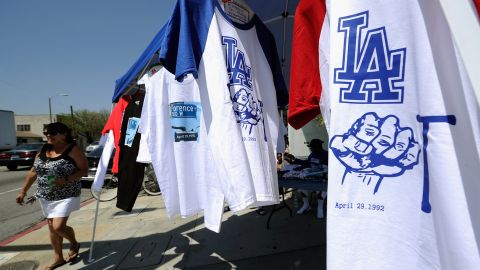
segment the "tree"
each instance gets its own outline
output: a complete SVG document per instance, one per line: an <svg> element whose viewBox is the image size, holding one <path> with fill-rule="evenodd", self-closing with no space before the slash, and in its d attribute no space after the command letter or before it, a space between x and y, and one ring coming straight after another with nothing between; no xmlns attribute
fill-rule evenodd
<svg viewBox="0 0 480 270"><path fill-rule="evenodd" d="M88 143L90 143L99 139L101 135L101 132L110 114L110 112L106 110L102 110L98 112L86 110L80 110L75 112L73 116L68 114L61 114L57 116L58 121L62 122L72 128L74 137L79 136L85 137Z"/></svg>

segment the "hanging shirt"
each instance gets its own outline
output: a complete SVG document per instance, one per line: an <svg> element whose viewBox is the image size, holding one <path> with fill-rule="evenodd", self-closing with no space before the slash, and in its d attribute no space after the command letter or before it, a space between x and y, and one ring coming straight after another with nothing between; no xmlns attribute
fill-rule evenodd
<svg viewBox="0 0 480 270"><path fill-rule="evenodd" d="M160 189L161 189L167 214L171 218L176 215L180 214L180 207L178 199L178 187L176 183L176 177L175 160L172 158L173 154L172 144L169 131L170 126L168 112L168 91L169 83L168 79L164 77L164 71L160 68L154 67L137 82L145 85L145 101L143 105L140 123L140 128L141 136L145 136L141 143L140 148L142 152L141 156L150 156ZM144 153L145 149L148 153Z"/></svg>
<svg viewBox="0 0 480 270"><path fill-rule="evenodd" d="M320 34L329 31L321 31L325 22L326 8L324 0L302 0L296 9L295 14L292 48L290 78L290 88L288 118L290 125L296 129L300 128L316 117L320 112L320 97L322 93L322 87L320 73L320 63L328 68L325 62L319 59Z"/></svg>
<svg viewBox="0 0 480 270"><path fill-rule="evenodd" d="M110 131L113 131L115 148L116 150L114 157L112 168L112 173L118 173L118 164L120 151L119 146L121 126L122 126L123 115L124 111L128 104L129 100L129 96L123 96L118 103L117 103L112 111L110 116L102 131L103 136Z"/></svg>
<svg viewBox="0 0 480 270"><path fill-rule="evenodd" d="M175 81L173 74L160 67L155 67L139 81L145 84L146 92L145 100L147 101L143 106L141 123L142 127L141 132L148 132L147 140L140 142L147 144L139 148L148 149L162 194L169 217L179 214L183 217L188 217L203 212L206 228L219 233L223 209L224 197L222 187L222 180L217 176L215 165L212 161L212 155L207 137L201 97L198 86L193 76L186 76L182 82Z"/></svg>
<svg viewBox="0 0 480 270"><path fill-rule="evenodd" d="M480 262L478 245L480 241L480 210L478 177L480 165L480 128L478 104L475 104L470 84L463 71L463 64L457 53L441 8L436 1L327 1L326 12L321 9L310 10L312 16L323 16L324 20L319 38L320 68L323 59L327 59L328 72L320 72L323 88L322 99L327 90L329 101L322 104L322 111L330 112L329 127L329 191L327 233L327 269L478 269ZM329 55L321 55L328 50Z"/></svg>
<svg viewBox="0 0 480 270"><path fill-rule="evenodd" d="M105 177L107 172L112 152L114 151L115 147L113 131L109 131L108 134L102 136L100 141L100 145L104 144L101 156L96 169L95 174L94 180L91 187L95 192L100 192L104 184Z"/></svg>
<svg viewBox="0 0 480 270"><path fill-rule="evenodd" d="M150 133L149 118L148 112L149 96L147 93L146 89L140 119L138 125L138 133L140 133L140 140L138 154L136 160L137 162L144 163L148 164L152 162L148 147L148 137ZM152 67L148 73L152 75L158 71L156 67ZM140 86L145 84L143 77L137 82ZM147 77L147 74L143 75Z"/></svg>
<svg viewBox="0 0 480 270"><path fill-rule="evenodd" d="M180 0L176 4L165 33L165 39L160 54L160 58L166 69L173 73L178 81L186 74L191 73L197 78L207 130L214 161L221 179L228 179L228 188L225 192L226 201L232 210L236 211L247 207L252 204L259 205L278 203L278 183L275 162L275 152L278 134L279 115L277 109L277 105L285 105L287 96L273 36L256 15L246 24L235 23L226 15L218 1L196 1Z"/></svg>
<svg viewBox="0 0 480 270"><path fill-rule="evenodd" d="M120 153L119 160L118 183L117 201L116 206L124 211L131 212L143 182L145 168L146 164L136 162L139 149L140 135L137 131L143 104L143 95L139 94L132 95L131 99L124 112L120 137L119 146Z"/></svg>

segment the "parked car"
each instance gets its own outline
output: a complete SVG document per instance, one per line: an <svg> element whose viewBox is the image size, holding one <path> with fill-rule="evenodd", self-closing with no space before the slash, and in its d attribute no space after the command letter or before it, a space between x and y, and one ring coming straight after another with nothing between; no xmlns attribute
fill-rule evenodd
<svg viewBox="0 0 480 270"><path fill-rule="evenodd" d="M99 142L100 141L95 141L93 142L86 147L85 151L86 153L90 153L91 152L99 147L100 147Z"/></svg>
<svg viewBox="0 0 480 270"><path fill-rule="evenodd" d="M37 154L41 149L44 143L27 143L19 145L12 149L8 151L2 152L0 154L0 166L6 166L10 170L16 170L18 166L32 166L34 162L35 158Z"/></svg>
<svg viewBox="0 0 480 270"><path fill-rule="evenodd" d="M95 148L95 149L88 153L86 155L87 160L89 169L88 170L88 176L82 177L81 180L84 181L92 181L94 180L97 169L103 150L103 146L99 146ZM109 163L107 168L106 177L111 177L112 175L113 158L115 154L115 150L114 150L111 155Z"/></svg>

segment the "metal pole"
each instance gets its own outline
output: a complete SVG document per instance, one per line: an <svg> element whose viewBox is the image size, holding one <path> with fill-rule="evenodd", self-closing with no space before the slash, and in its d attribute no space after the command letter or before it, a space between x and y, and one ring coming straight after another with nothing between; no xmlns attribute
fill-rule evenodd
<svg viewBox="0 0 480 270"><path fill-rule="evenodd" d="M52 123L52 117L51 102L51 98L50 96L48 100L49 102L49 113L50 123Z"/></svg>
<svg viewBox="0 0 480 270"><path fill-rule="evenodd" d="M95 238L96 227L97 223L99 206L100 200L101 192L98 193L98 198L96 203L96 207L94 220L92 237L89 254L88 263L90 263L94 261L93 257L93 253Z"/></svg>
<svg viewBox="0 0 480 270"><path fill-rule="evenodd" d="M52 120L52 114L51 103L51 99L56 96L68 96L68 94L66 93L61 93L63 94L59 94L49 97L49 109L50 123L54 122Z"/></svg>

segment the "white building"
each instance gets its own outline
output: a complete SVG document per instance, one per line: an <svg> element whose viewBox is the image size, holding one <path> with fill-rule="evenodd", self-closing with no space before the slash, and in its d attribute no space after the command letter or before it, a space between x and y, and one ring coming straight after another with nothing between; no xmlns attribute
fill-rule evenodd
<svg viewBox="0 0 480 270"><path fill-rule="evenodd" d="M15 115L16 134L17 138L17 143L42 142L42 141L46 142L46 138L43 134L44 127L50 123L50 118L49 114L41 114L37 115ZM56 115L52 115L54 123L56 120Z"/></svg>

